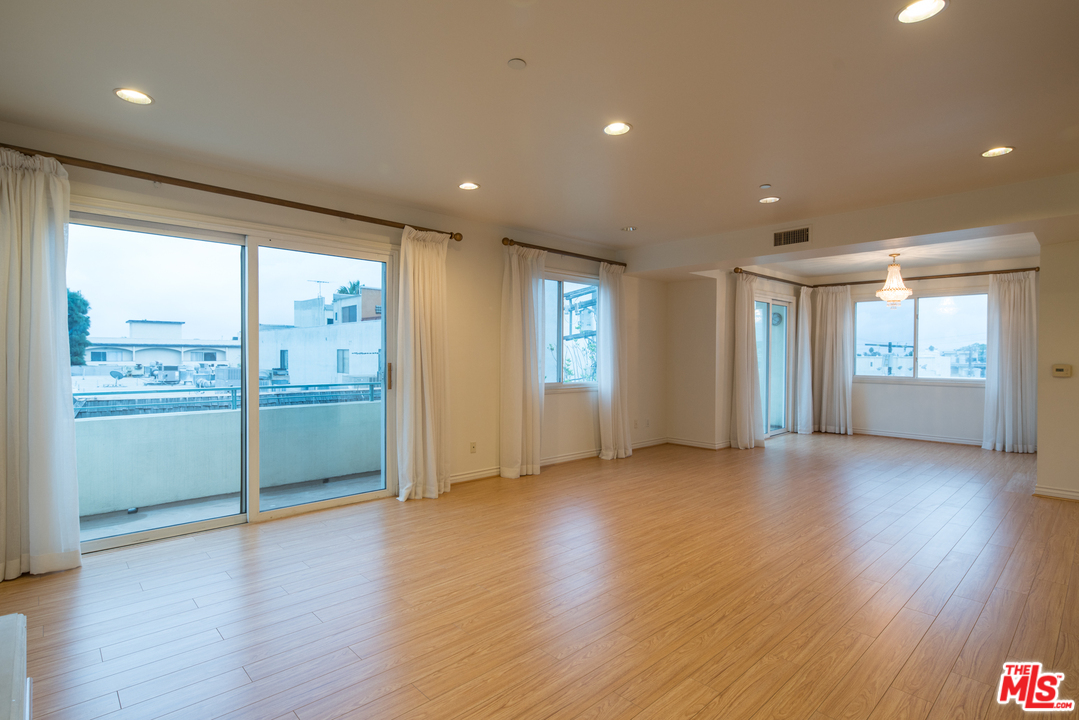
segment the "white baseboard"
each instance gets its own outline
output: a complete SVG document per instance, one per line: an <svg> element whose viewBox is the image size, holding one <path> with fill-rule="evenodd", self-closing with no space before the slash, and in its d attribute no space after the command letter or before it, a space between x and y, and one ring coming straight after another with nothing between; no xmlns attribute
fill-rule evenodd
<svg viewBox="0 0 1079 720"><path fill-rule="evenodd" d="M718 443L706 443L693 440L669 437L666 439L666 443L701 448L705 449L716 450L730 447L730 441Z"/></svg>
<svg viewBox="0 0 1079 720"><path fill-rule="evenodd" d="M668 444L668 438L664 437L637 442L632 445L632 449L636 449L664 444Z"/></svg>
<svg viewBox="0 0 1079 720"><path fill-rule="evenodd" d="M499 476L500 468L496 467L489 468L468 472L453 474L450 477L451 485L456 483Z"/></svg>
<svg viewBox="0 0 1079 720"><path fill-rule="evenodd" d="M587 458L598 457L600 452L599 448L591 450L587 450L550 457L541 459L541 467L556 464Z"/></svg>
<svg viewBox="0 0 1079 720"><path fill-rule="evenodd" d="M976 439L953 437L937 435L927 435L911 433L899 433L859 428L855 427L854 434L888 437L946 443L981 446L982 442L981 438Z"/></svg>
<svg viewBox="0 0 1079 720"><path fill-rule="evenodd" d="M1034 495L1068 500L1079 501L1079 491L1071 489L1037 485L1034 490Z"/></svg>

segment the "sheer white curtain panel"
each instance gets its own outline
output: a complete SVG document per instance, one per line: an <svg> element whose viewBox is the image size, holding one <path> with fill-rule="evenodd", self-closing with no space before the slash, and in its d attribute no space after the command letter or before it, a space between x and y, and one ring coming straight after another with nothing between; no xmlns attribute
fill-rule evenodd
<svg viewBox="0 0 1079 720"><path fill-rule="evenodd" d="M1000 451L1033 454L1037 451L1037 304L1036 272L991 275L988 302L987 360L983 436L982 448Z"/></svg>
<svg viewBox="0 0 1079 720"><path fill-rule="evenodd" d="M601 446L600 459L624 458L632 455L632 444L628 394L628 362L627 339L623 284L624 266L601 263L599 277L597 359L597 377L599 388L599 419Z"/></svg>
<svg viewBox="0 0 1079 720"><path fill-rule="evenodd" d="M402 235L398 310L396 411L398 455L399 499L434 498L450 489L448 438L448 348L446 300L446 258L449 234L419 231L407 226Z"/></svg>
<svg viewBox="0 0 1079 720"><path fill-rule="evenodd" d="M501 321L500 396L500 476L512 478L540 473L544 387L544 292L546 251L518 246L508 246L504 250Z"/></svg>
<svg viewBox="0 0 1079 720"><path fill-rule="evenodd" d="M802 287L799 295L797 313L795 383L795 415L794 430L800 434L811 434L813 430L812 346L811 341L812 288Z"/></svg>
<svg viewBox="0 0 1079 720"><path fill-rule="evenodd" d="M70 189L66 171L54 158L30 157L0 147L0 295L5 305L0 317L0 333L6 344L0 360L0 555L3 580L28 572L38 574L78 567L81 563L74 415L71 392L70 352L67 325L66 260Z"/></svg>
<svg viewBox="0 0 1079 720"><path fill-rule="evenodd" d="M818 288L814 289L813 346L813 369L814 429L822 432L853 435L852 416L853 357L854 352L853 323L853 311L849 286Z"/></svg>
<svg viewBox="0 0 1079 720"><path fill-rule="evenodd" d="M759 379L755 315L755 297L756 277L743 273L735 273L734 335L734 352L730 442L732 447L746 449L764 445L765 435L763 424L763 410Z"/></svg>

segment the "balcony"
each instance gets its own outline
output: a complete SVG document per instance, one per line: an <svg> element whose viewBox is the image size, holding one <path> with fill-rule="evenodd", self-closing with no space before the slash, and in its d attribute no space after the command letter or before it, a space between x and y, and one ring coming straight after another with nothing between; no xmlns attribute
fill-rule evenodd
<svg viewBox="0 0 1079 720"><path fill-rule="evenodd" d="M150 389L107 387L74 394L82 541L238 514L241 510L242 445L241 440L241 393L239 388L162 387ZM376 382L261 387L259 396L261 509L266 510L382 489L383 485L381 384Z"/></svg>

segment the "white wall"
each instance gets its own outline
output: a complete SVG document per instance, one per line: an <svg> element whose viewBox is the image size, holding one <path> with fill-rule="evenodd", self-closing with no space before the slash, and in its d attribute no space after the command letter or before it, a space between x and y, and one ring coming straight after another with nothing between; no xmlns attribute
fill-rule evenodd
<svg viewBox="0 0 1079 720"><path fill-rule="evenodd" d="M667 349L666 360L667 382L666 425L670 442L714 449L730 441L726 438L717 439L717 393L717 282L713 277L670 282L667 288Z"/></svg>
<svg viewBox="0 0 1079 720"><path fill-rule="evenodd" d="M626 277L624 282L627 322L627 344L629 356L630 410L633 426L631 432L634 447L665 443L667 434L668 332L668 295L666 283L635 277Z"/></svg>
<svg viewBox="0 0 1079 720"><path fill-rule="evenodd" d="M853 387L852 414L855 433L955 443L980 445L982 438L984 403L984 385L964 386L931 384L915 381L864 381L856 380Z"/></svg>
<svg viewBox="0 0 1079 720"><path fill-rule="evenodd" d="M1079 500L1079 348L1079 270L1079 241L1043 247L1039 281L1038 366L1038 473L1036 493ZM1069 364L1073 366L1073 378L1052 378L1051 367L1055 364Z"/></svg>

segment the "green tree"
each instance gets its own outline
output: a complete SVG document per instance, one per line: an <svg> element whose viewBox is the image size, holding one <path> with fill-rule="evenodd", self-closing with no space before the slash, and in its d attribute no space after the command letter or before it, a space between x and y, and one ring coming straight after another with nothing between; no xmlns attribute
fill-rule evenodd
<svg viewBox="0 0 1079 720"><path fill-rule="evenodd" d="M85 365L85 353L89 344L88 337L91 322L89 315L90 304L83 296L80 291L72 291L68 289L68 324L71 365Z"/></svg>
<svg viewBox="0 0 1079 720"><path fill-rule="evenodd" d="M353 280L346 286L340 286L336 292L340 294L356 295L360 294L361 285L358 280Z"/></svg>

